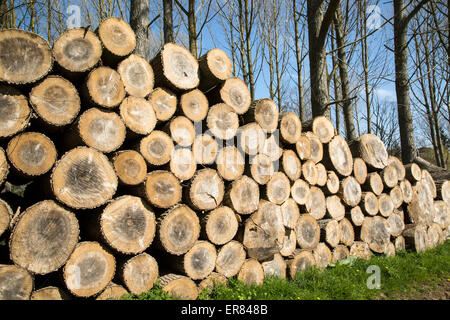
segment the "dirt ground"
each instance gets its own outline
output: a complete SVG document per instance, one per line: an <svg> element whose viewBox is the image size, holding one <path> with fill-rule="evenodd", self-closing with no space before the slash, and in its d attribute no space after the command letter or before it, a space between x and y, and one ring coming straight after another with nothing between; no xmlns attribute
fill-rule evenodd
<svg viewBox="0 0 450 320"><path fill-rule="evenodd" d="M450 300L450 279L443 279L437 283L433 284L420 284L416 285L414 289L407 292L396 293L388 296L384 294L380 295L379 299L384 300L384 299L391 300Z"/></svg>

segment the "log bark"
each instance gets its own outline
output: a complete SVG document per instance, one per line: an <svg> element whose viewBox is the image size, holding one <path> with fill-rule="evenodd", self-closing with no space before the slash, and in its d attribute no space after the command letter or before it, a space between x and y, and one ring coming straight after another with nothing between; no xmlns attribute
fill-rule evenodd
<svg viewBox="0 0 450 320"><path fill-rule="evenodd" d="M209 51L199 58L200 80L199 88L203 91L206 92L216 86L221 84L231 76L233 69L231 60L225 52L217 48L209 50Z"/></svg>
<svg viewBox="0 0 450 320"><path fill-rule="evenodd" d="M0 290L0 300L29 300L31 294L34 286L34 279L30 273L26 270L18 266L14 265L0 265L0 286L3 290Z"/></svg>
<svg viewBox="0 0 450 320"><path fill-rule="evenodd" d="M101 292L113 278L115 273L116 265L114 256L103 249L99 243L85 241L87 242L80 242L72 253L63 270L64 281L67 287L72 294L78 297L91 297Z"/></svg>
<svg viewBox="0 0 450 320"><path fill-rule="evenodd" d="M234 209L237 213L245 215L250 214L256 211L258 207L260 196L258 184L254 180L244 174L243 176L236 180L231 183L226 192L224 199L224 203Z"/></svg>
<svg viewBox="0 0 450 320"><path fill-rule="evenodd" d="M243 115L247 116L247 112L251 106L251 97L250 92L246 84L242 79L236 77L232 77L227 79L221 84L210 90L207 94L209 102L212 105L219 103L224 103L231 107L231 108L236 114Z"/></svg>
<svg viewBox="0 0 450 320"><path fill-rule="evenodd" d="M218 251L216 262L216 271L221 274L228 278L232 277L238 274L241 268L245 261L246 256L246 252L243 246L240 242L232 240L220 248Z"/></svg>
<svg viewBox="0 0 450 320"><path fill-rule="evenodd" d="M51 186L54 194L58 200L72 208L77 209L92 209L101 206L111 199L117 190L118 180L113 168L107 157L93 149L85 147L79 147L66 153L62 157L56 164L52 172L51 179Z"/></svg>
<svg viewBox="0 0 450 320"><path fill-rule="evenodd" d="M209 104L206 96L198 89L194 89L185 93L181 95L180 100L180 105L183 115L190 119L191 121L196 122L202 121L206 118L209 108Z"/></svg>
<svg viewBox="0 0 450 320"><path fill-rule="evenodd" d="M194 281L185 276L170 273L159 277L158 280L161 286L163 291L168 293L169 295L177 298L181 300L196 300L198 296L199 291L197 286Z"/></svg>
<svg viewBox="0 0 450 320"><path fill-rule="evenodd" d="M27 98L17 89L6 85L0 85L0 139L3 140L12 136L24 130L28 126L31 116L31 110L28 104Z"/></svg>
<svg viewBox="0 0 450 320"><path fill-rule="evenodd" d="M69 81L59 76L52 75L47 77L37 85L33 87L30 93L29 100L30 104L39 117L44 123L44 125L56 128L66 126L73 122L79 112L81 107L80 96L75 86Z"/></svg>
<svg viewBox="0 0 450 320"><path fill-rule="evenodd" d="M155 112L156 118L160 121L166 121L170 119L175 113L177 108L177 102L178 100L176 94L169 90L165 88L157 87L148 95L148 100L152 106Z"/></svg>
<svg viewBox="0 0 450 320"><path fill-rule="evenodd" d="M239 127L239 121L238 116L231 107L224 103L221 103L210 106L206 120L206 124L209 131L217 138L223 140L229 140L235 136Z"/></svg>
<svg viewBox="0 0 450 320"><path fill-rule="evenodd" d="M26 269L34 274L47 274L55 271L65 264L76 245L78 241L79 232L79 226L78 221L74 214L50 200L46 200L38 203L25 210L21 215L12 232L9 243L11 260L16 264Z"/></svg>
<svg viewBox="0 0 450 320"><path fill-rule="evenodd" d="M237 233L239 224L236 215L231 208L225 206L221 206L209 212L202 220L203 228L207 239L211 242L216 245L223 245L227 243L233 239Z"/></svg>
<svg viewBox="0 0 450 320"><path fill-rule="evenodd" d="M0 47L3 53L0 58L0 81L10 84L23 85L33 83L45 77L51 71L53 64L52 52L48 42L45 39L38 35L27 31L15 29L5 29L0 32Z"/></svg>
<svg viewBox="0 0 450 320"><path fill-rule="evenodd" d="M154 85L154 75L153 70L147 60L140 56L136 54L131 54L130 56L119 63L117 70L120 75L124 85L126 93L130 96L141 98L146 98L153 91Z"/></svg>
<svg viewBox="0 0 450 320"><path fill-rule="evenodd" d="M155 127L157 122L156 115L152 106L146 99L140 97L134 96L130 96L125 98L120 105L120 115L124 123L127 128L134 136L143 135L147 135L151 133Z"/></svg>
<svg viewBox="0 0 450 320"><path fill-rule="evenodd" d="M169 135L159 130L154 130L147 136L141 139L140 144L139 142L138 150L148 163L149 165L154 166L161 166L167 164L171 160L171 156L174 149L174 145L172 140Z"/></svg>
<svg viewBox="0 0 450 320"><path fill-rule="evenodd" d="M130 293L137 295L148 291L152 289L159 276L159 269L157 261L153 257L146 253L142 253L129 259L121 266L120 275L125 285L128 289Z"/></svg>
<svg viewBox="0 0 450 320"><path fill-rule="evenodd" d="M247 259L242 266L240 271L239 271L237 279L242 281L247 285L251 286L252 285L261 285L263 284L264 276L264 272L263 268L260 263L255 259Z"/></svg>
<svg viewBox="0 0 450 320"><path fill-rule="evenodd" d="M319 242L320 238L320 228L315 218L307 214L302 214L298 220L295 230L297 238L297 243L300 248L305 249L314 249Z"/></svg>
<svg viewBox="0 0 450 320"><path fill-rule="evenodd" d="M155 87L164 87L176 92L193 89L199 85L199 76L198 74L199 66L197 61L189 51L183 47L174 43L166 43L161 50L150 62L150 63L155 75Z"/></svg>
<svg viewBox="0 0 450 320"><path fill-rule="evenodd" d="M280 122L279 124L280 136L283 142L287 144L294 144L300 139L302 131L302 126L301 122L299 118L296 113L290 112L285 112L280 115Z"/></svg>
<svg viewBox="0 0 450 320"><path fill-rule="evenodd" d="M120 184L127 186L134 186L139 185L143 183L147 176L147 165L142 155L136 151L132 150L122 150L117 152L112 156L111 161Z"/></svg>

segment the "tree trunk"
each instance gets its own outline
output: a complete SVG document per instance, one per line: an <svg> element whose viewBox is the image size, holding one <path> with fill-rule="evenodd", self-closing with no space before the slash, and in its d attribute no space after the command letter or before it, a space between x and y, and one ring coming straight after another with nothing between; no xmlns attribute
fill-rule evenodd
<svg viewBox="0 0 450 320"><path fill-rule="evenodd" d="M149 35L150 19L150 15L149 2L145 0L139 0L135 1L130 1L130 25L134 32L136 36L136 47L134 53L141 56L146 60L150 60L150 42Z"/></svg>
<svg viewBox="0 0 450 320"><path fill-rule="evenodd" d="M163 9L164 39L164 44L170 43L171 42L175 42L174 36L173 17L173 0L163 0Z"/></svg>

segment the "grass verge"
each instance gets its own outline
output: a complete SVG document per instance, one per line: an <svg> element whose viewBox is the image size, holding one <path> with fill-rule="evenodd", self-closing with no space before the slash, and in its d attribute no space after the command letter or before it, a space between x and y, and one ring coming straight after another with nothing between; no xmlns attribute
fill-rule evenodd
<svg viewBox="0 0 450 320"><path fill-rule="evenodd" d="M229 279L228 286L220 285L211 290L205 289L199 295L200 300L299 300L323 300L330 299L334 300L387 299L415 299L415 294L421 290L425 284L428 291L439 285L447 285L450 281L450 239L443 244L424 253L406 252L398 252L395 257L373 256L369 261L358 259L348 259L342 263L338 263L325 269L313 268L297 274L296 279L281 279L267 276L262 286L246 285L234 277ZM129 295L124 296L123 299L150 300L174 298L163 292L157 284L152 290L139 296ZM380 288L372 288L377 284L376 279L378 273ZM368 287L368 283L373 285Z"/></svg>

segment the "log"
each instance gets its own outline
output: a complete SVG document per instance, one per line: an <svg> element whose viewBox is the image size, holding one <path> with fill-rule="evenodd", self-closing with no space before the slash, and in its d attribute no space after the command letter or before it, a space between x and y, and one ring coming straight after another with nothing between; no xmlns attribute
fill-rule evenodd
<svg viewBox="0 0 450 320"><path fill-rule="evenodd" d="M321 189L318 188L314 186L310 188L307 198L306 203L306 210L311 216L317 220L322 219L326 213L326 200L324 195Z"/></svg>
<svg viewBox="0 0 450 320"><path fill-rule="evenodd" d="M432 224L432 225L428 227L427 232L428 243L427 247L430 248L434 248L441 244L445 243L446 238L439 224L435 223Z"/></svg>
<svg viewBox="0 0 450 320"><path fill-rule="evenodd" d="M240 242L232 240L220 248L218 251L216 262L216 271L221 274L228 278L232 277L238 274L241 268L245 261L246 256L246 252L243 246Z"/></svg>
<svg viewBox="0 0 450 320"><path fill-rule="evenodd" d="M333 247L332 256L332 263L335 263L345 259L349 257L350 256L350 252L348 248L346 246L342 245L339 245L334 248Z"/></svg>
<svg viewBox="0 0 450 320"><path fill-rule="evenodd" d="M280 206L281 210L282 220L285 227L289 229L294 229L300 216L300 211L298 206L296 202L293 198L289 198Z"/></svg>
<svg viewBox="0 0 450 320"><path fill-rule="evenodd" d="M361 226L364 220L364 215L360 207L361 206L356 206L350 209L350 218L354 226Z"/></svg>
<svg viewBox="0 0 450 320"><path fill-rule="evenodd" d="M174 145L172 140L169 135L159 130L154 130L146 137L142 138L139 144L138 150L148 163L152 166L159 166L167 164L171 160L171 156L174 149Z"/></svg>
<svg viewBox="0 0 450 320"><path fill-rule="evenodd" d="M351 222L346 218L343 218L340 222L339 220L339 225L341 232L341 237L340 242L346 246L350 246L354 243L355 237L354 229Z"/></svg>
<svg viewBox="0 0 450 320"><path fill-rule="evenodd" d="M341 181L339 189L338 194L342 199L344 203L351 207L353 207L359 204L361 200L362 196L362 192L360 184L358 183L354 177L350 176L345 178L345 179Z"/></svg>
<svg viewBox="0 0 450 320"><path fill-rule="evenodd" d="M146 99L134 96L130 96L125 98L120 105L120 115L125 125L130 132L135 136L140 135L146 135L150 134L155 127L157 122L157 119L153 108L151 104Z"/></svg>
<svg viewBox="0 0 450 320"><path fill-rule="evenodd" d="M435 212L435 216L433 220L434 223L438 223L441 227L442 229L446 229L450 224L450 209L446 202L441 200L439 200L434 202Z"/></svg>
<svg viewBox="0 0 450 320"><path fill-rule="evenodd" d="M6 85L0 85L0 139L8 138L24 130L28 126L31 116L31 110L28 104L27 98L17 89ZM1 38L1 32L0 34L0 40Z"/></svg>
<svg viewBox="0 0 450 320"><path fill-rule="evenodd" d="M245 175L243 175L238 179L232 182L230 186L228 186L224 199L224 203L236 211L237 213L245 215L255 212L258 208L259 201L260 197L258 184L251 178Z"/></svg>
<svg viewBox="0 0 450 320"><path fill-rule="evenodd" d="M258 208L259 209L246 220L243 238L243 243L249 257L262 261L272 258L274 254L279 252L282 247L285 234L285 230L282 219L280 207L270 202L261 199Z"/></svg>
<svg viewBox="0 0 450 320"><path fill-rule="evenodd" d="M310 158L311 156L311 143L309 138L304 134L302 134L299 138L295 145L297 154L301 160L306 160Z"/></svg>
<svg viewBox="0 0 450 320"><path fill-rule="evenodd" d="M275 133L270 135L267 139L265 139L262 149L260 150L260 154L262 154L267 155L270 159L270 160L274 162L279 160L283 154L283 150L280 146L278 137L277 133Z"/></svg>
<svg viewBox="0 0 450 320"><path fill-rule="evenodd" d="M402 217L398 214L394 213L387 218L387 227L389 232L391 236L396 237L400 236L402 233L405 227L404 221Z"/></svg>
<svg viewBox="0 0 450 320"><path fill-rule="evenodd" d="M338 177L334 171L328 171L327 174L327 180L326 184L323 189L325 194L328 195L333 195L337 193L339 191L340 181Z"/></svg>
<svg viewBox="0 0 450 320"><path fill-rule="evenodd" d="M384 187L383 182L380 175L375 172L373 172L368 174L366 181L362 186L362 190L367 191L373 192L375 195L379 196L383 191Z"/></svg>
<svg viewBox="0 0 450 320"><path fill-rule="evenodd" d="M350 248L350 256L356 256L356 257L364 260L368 260L371 258L372 254L368 244L366 242L362 241L355 241L351 247Z"/></svg>
<svg viewBox="0 0 450 320"><path fill-rule="evenodd" d="M217 138L223 140L229 140L235 136L239 127L239 121L238 116L229 105L223 103L219 103L211 106L208 112L206 120L206 124L209 131Z"/></svg>
<svg viewBox="0 0 450 320"><path fill-rule="evenodd" d="M367 166L363 159L359 158L354 158L353 163L353 175L359 184L363 185L366 181L368 173L367 170Z"/></svg>
<svg viewBox="0 0 450 320"><path fill-rule="evenodd" d="M307 199L308 201L308 196L310 191L310 187L308 183L301 179L297 179L294 183L291 188L291 196L295 201L297 204L302 205L306 205Z"/></svg>
<svg viewBox="0 0 450 320"><path fill-rule="evenodd" d="M287 144L294 144L300 139L302 131L302 125L298 115L293 112L285 112L280 115L280 122L279 124L280 136L283 142Z"/></svg>
<svg viewBox="0 0 450 320"><path fill-rule="evenodd" d="M33 109L45 125L52 127L62 127L68 125L73 122L79 112L81 107L80 96L75 86L69 81L59 76L53 76L55 75L47 77L41 82L32 88L29 97L29 102Z"/></svg>
<svg viewBox="0 0 450 320"><path fill-rule="evenodd" d="M310 185L314 185L317 183L318 179L318 172L315 164L313 160L308 160L303 163L302 168L302 173L304 178Z"/></svg>
<svg viewBox="0 0 450 320"><path fill-rule="evenodd" d="M102 238L107 245L120 253L127 254L139 254L148 248L155 238L156 228L155 214L145 204L139 197L129 196L125 195L117 198L110 202L101 213L100 217L99 226L95 224L92 226L96 229L101 231Z"/></svg>
<svg viewBox="0 0 450 320"><path fill-rule="evenodd" d="M93 149L85 147L79 147L64 154L60 160L56 163L51 176L51 187L54 194L58 200L72 208L77 209L92 209L102 205L112 198L116 191L118 183L117 177L111 164L106 156Z"/></svg>
<svg viewBox="0 0 450 320"><path fill-rule="evenodd" d="M237 179L243 175L245 168L245 161L244 154L240 151L234 146L227 146L220 149L217 155L216 160L216 164L217 170L221 177L225 180L229 181L233 181Z"/></svg>
<svg viewBox="0 0 450 320"><path fill-rule="evenodd" d="M383 142L376 135L370 134L364 134L357 139L351 142L349 146L351 150L354 157L358 157L362 158L367 165L369 169L384 169L388 164L388 154L385 146Z"/></svg>
<svg viewBox="0 0 450 320"><path fill-rule="evenodd" d="M264 272L263 268L260 263L255 259L247 259L242 266L240 271L239 271L237 279L241 281L245 284L249 286L254 285L262 285L264 280Z"/></svg>
<svg viewBox="0 0 450 320"><path fill-rule="evenodd" d="M212 272L209 276L204 279L198 284L198 288L201 293L204 290L209 290L209 291L213 290L216 286L225 286L225 288L228 284L228 281L226 277L216 272Z"/></svg>
<svg viewBox="0 0 450 320"><path fill-rule="evenodd" d="M193 280L200 280L204 279L213 272L216 264L217 253L214 245L207 241L198 241L185 255L181 257L175 258L173 265L179 271L186 275Z"/></svg>
<svg viewBox="0 0 450 320"><path fill-rule="evenodd" d="M123 286L110 282L104 290L97 296L96 300L121 300L122 295L128 294L128 292Z"/></svg>
<svg viewBox="0 0 450 320"><path fill-rule="evenodd" d="M280 205L288 199L290 195L290 182L288 177L282 172L275 172L265 187L265 195L266 199L275 204Z"/></svg>
<svg viewBox="0 0 450 320"><path fill-rule="evenodd" d="M231 76L232 72L232 61L225 52L217 48L209 50L202 56L199 59L200 82L199 87L202 91L206 92L218 85L221 84Z"/></svg>
<svg viewBox="0 0 450 320"><path fill-rule="evenodd" d="M166 43L161 50L150 62L150 63L155 75L155 87L164 87L177 92L184 90L188 90L196 88L199 84L199 66L197 61L189 51L183 47L174 43Z"/></svg>
<svg viewBox="0 0 450 320"><path fill-rule="evenodd" d="M152 92L154 85L154 75L153 70L147 60L140 56L135 54L132 54L125 59L120 62L117 68L117 71L120 75L124 85L126 93L130 96L141 98L145 98Z"/></svg>
<svg viewBox="0 0 450 320"><path fill-rule="evenodd" d="M388 165L390 165L394 166L397 172L397 177L399 182L404 180L406 175L406 171L404 166L401 160L398 158L394 156L389 156L388 159Z"/></svg>
<svg viewBox="0 0 450 320"><path fill-rule="evenodd" d="M246 153L246 154L254 156L258 154L262 150L264 143L266 139L266 134L257 122L252 122L240 127L237 135L238 139L238 148Z"/></svg>
<svg viewBox="0 0 450 320"><path fill-rule="evenodd" d="M406 179L405 179L401 181L399 185L402 192L402 196L403 202L408 204L409 203L413 200L413 191L411 183Z"/></svg>
<svg viewBox="0 0 450 320"><path fill-rule="evenodd" d="M90 31L85 28L73 28L62 33L55 41L53 45L53 56L55 60L55 69L66 77L75 80L81 79L100 62L103 48L100 39L96 36L94 32Z"/></svg>
<svg viewBox="0 0 450 320"><path fill-rule="evenodd" d="M210 165L214 163L216 159L219 150L219 146L216 140L209 134L200 134L202 135L197 135L193 143L192 149L195 160L197 164L204 165Z"/></svg>
<svg viewBox="0 0 450 320"><path fill-rule="evenodd" d="M251 106L251 95L246 83L242 79L235 77L231 77L224 81L221 85L217 86L208 92L208 95L210 104L214 104L223 102L231 107L236 114L242 115L246 114Z"/></svg>
<svg viewBox="0 0 450 320"><path fill-rule="evenodd" d="M372 216L376 216L378 213L380 208L380 204L378 198L374 193L370 192L363 192L362 194L360 206L363 212L367 215Z"/></svg>
<svg viewBox="0 0 450 320"><path fill-rule="evenodd" d="M345 207L342 203L339 197L335 195L331 196L326 197L326 207L327 213L326 213L328 217L337 221L339 221L343 219L345 215Z"/></svg>
<svg viewBox="0 0 450 320"><path fill-rule="evenodd" d="M126 128L120 116L114 112L108 111L103 111L97 108L90 108L81 114L78 120L74 123L73 127L65 134L66 144L69 148L84 145L96 149L101 152L106 153L110 153L120 148L125 140L126 134Z"/></svg>
<svg viewBox="0 0 450 320"><path fill-rule="evenodd" d="M180 104L181 110L184 116L185 116L193 122L198 122L202 121L206 118L209 108L209 104L207 98L203 93L203 92L198 89L194 89L185 93L181 95L180 100Z"/></svg>
<svg viewBox="0 0 450 320"><path fill-rule="evenodd" d="M110 17L101 22L97 30L98 36L102 43L103 48L102 61L108 65L114 66L133 52L136 46L136 36L130 25L120 18Z"/></svg>
<svg viewBox="0 0 450 320"><path fill-rule="evenodd" d="M34 280L31 274L26 270L18 266L14 265L0 265L0 300L29 300L31 294L33 289L34 284Z"/></svg>
<svg viewBox="0 0 450 320"><path fill-rule="evenodd" d="M165 213L158 218L157 227L157 233L159 242L164 250L173 255L182 255L191 249L198 239L200 232L200 222L195 212L187 206L183 204L179 204L165 212Z"/></svg>
<svg viewBox="0 0 450 320"><path fill-rule="evenodd" d="M293 259L288 261L289 277L290 275L291 279L295 279L297 273L301 272L308 269L312 267L316 264L314 256L310 250L298 250L294 255Z"/></svg>
<svg viewBox="0 0 450 320"><path fill-rule="evenodd" d="M320 228L315 218L308 214L302 214L298 220L296 226L295 231L297 238L297 243L300 248L305 249L314 249L319 242L320 238Z"/></svg>
<svg viewBox="0 0 450 320"><path fill-rule="evenodd" d="M222 202L224 194L224 183L222 179L216 170L210 168L206 168L196 172L194 177L192 179L188 192L187 202L191 204L197 210L212 210L218 207Z"/></svg>
<svg viewBox="0 0 450 320"><path fill-rule="evenodd" d="M128 289L130 293L137 295L148 291L152 289L159 276L159 270L157 261L153 257L146 253L142 253L127 260L121 268L120 275L125 285Z"/></svg>
<svg viewBox="0 0 450 320"><path fill-rule="evenodd" d="M0 148L0 187L5 182L9 173L9 166L5 152L3 148L1 146Z"/></svg>
<svg viewBox="0 0 450 320"><path fill-rule="evenodd" d="M438 192L438 196L449 205L450 205L450 180L447 180L441 184L439 194Z"/></svg>
<svg viewBox="0 0 450 320"><path fill-rule="evenodd" d="M147 200L154 206L158 208L168 209L177 204L181 202L182 198L182 187L180 181L176 178L174 174L169 171L161 170L156 170L151 172L146 176L145 187L145 192Z"/></svg>
<svg viewBox="0 0 450 320"><path fill-rule="evenodd" d="M319 116L309 121L304 123L303 126L305 131L311 131L319 138L321 143L329 143L335 135L335 129L331 121L327 118L323 116Z"/></svg>
<svg viewBox="0 0 450 320"><path fill-rule="evenodd" d="M57 152L53 143L46 135L36 132L25 132L17 135L9 141L6 151L10 163L11 163L13 171L19 174L20 177L33 178L40 176L48 172L52 168L56 161L57 157Z"/></svg>
<svg viewBox="0 0 450 320"><path fill-rule="evenodd" d="M405 248L408 250L412 249L419 253L424 252L427 248L428 238L426 225L420 223L418 224L414 224L406 225L402 235L405 241Z"/></svg>
<svg viewBox="0 0 450 320"><path fill-rule="evenodd" d="M191 120L184 116L178 116L171 119L164 129L164 131L170 135L176 146L181 147L189 147L193 144L195 137L195 130L194 125Z"/></svg>
<svg viewBox="0 0 450 320"><path fill-rule="evenodd" d="M394 204L390 195L383 193L378 197L379 207L379 211L382 217L389 217L393 212L395 208Z"/></svg>
<svg viewBox="0 0 450 320"><path fill-rule="evenodd" d="M159 277L158 280L161 286L163 291L166 292L171 296L181 300L196 300L198 296L199 291L197 286L194 281L185 276L170 273Z"/></svg>
<svg viewBox="0 0 450 320"><path fill-rule="evenodd" d="M0 81L10 84L23 85L33 83L45 77L51 71L53 64L52 52L48 42L39 35L24 30L12 29L5 29L0 32L0 49L2 53L0 60Z"/></svg>
<svg viewBox="0 0 450 320"><path fill-rule="evenodd" d="M366 217L361 227L360 235L360 239L368 244L370 249L375 252L380 253L384 253L385 249L388 244L390 239L390 235L386 219L379 216L373 217Z"/></svg>
<svg viewBox="0 0 450 320"><path fill-rule="evenodd" d="M9 245L11 261L34 274L47 274L57 270L65 264L77 244L80 231L78 221L74 214L51 200L46 200L37 203L27 209L22 213L11 234Z"/></svg>
<svg viewBox="0 0 450 320"><path fill-rule="evenodd" d="M178 179L182 181L191 179L195 175L197 167L193 154L191 150L187 148L174 148L172 152L170 161L169 166L170 166L170 170Z"/></svg>
<svg viewBox="0 0 450 320"><path fill-rule="evenodd" d="M31 295L30 300L45 300L50 301L67 300L69 299L68 295L63 292L60 288L52 286L48 286L34 291Z"/></svg>
<svg viewBox="0 0 450 320"><path fill-rule="evenodd" d="M67 287L72 294L78 297L91 297L101 292L108 284L112 280L115 273L116 266L114 256L104 250L100 244L96 242L87 242L80 242L72 253L63 270L64 281Z"/></svg>
<svg viewBox="0 0 450 320"><path fill-rule="evenodd" d="M302 171L302 166L300 161L294 151L287 149L283 151L281 166L281 169L291 181L294 181L300 178ZM325 177L326 175L326 170L325 172Z"/></svg>
<svg viewBox="0 0 450 320"><path fill-rule="evenodd" d="M273 259L269 261L263 262L261 263L264 273L264 277L274 277L282 279L286 279L286 270L287 266L285 261L281 255L279 254L275 254Z"/></svg>
<svg viewBox="0 0 450 320"><path fill-rule="evenodd" d="M244 117L246 123L253 122L258 123L263 130L268 133L272 133L278 128L279 116L278 108L274 101L270 99L265 98L254 101L250 106Z"/></svg>
<svg viewBox="0 0 450 320"><path fill-rule="evenodd" d="M258 184L263 185L267 184L270 180L275 171L273 163L269 157L263 154L258 154L250 160L250 175Z"/></svg>
<svg viewBox="0 0 450 320"><path fill-rule="evenodd" d="M395 245L391 242L389 242L386 247L384 253L386 256L387 257L392 257L396 255L396 250Z"/></svg>
<svg viewBox="0 0 450 320"><path fill-rule="evenodd" d="M383 183L385 187L390 189L397 185L398 181L397 171L396 168L392 165L387 165L380 173Z"/></svg>
<svg viewBox="0 0 450 320"><path fill-rule="evenodd" d="M415 163L412 163L404 165L405 169L405 177L412 183L414 183L420 181L422 177L422 172L420 167Z"/></svg>
<svg viewBox="0 0 450 320"><path fill-rule="evenodd" d="M428 225L431 225L434 219L435 215L435 210L434 201L425 183L419 180L413 188L413 199L407 206L407 211L408 217L410 222L416 224L420 223Z"/></svg>
<svg viewBox="0 0 450 320"><path fill-rule="evenodd" d="M432 176L428 170L424 169L423 169L421 173L421 180L426 186L431 194L432 199L437 197L437 190L436 185Z"/></svg>
<svg viewBox="0 0 450 320"><path fill-rule="evenodd" d="M82 89L82 95L86 101L104 108L114 108L118 106L125 97L126 94L123 82L118 72L111 68L102 66L94 69L90 72Z"/></svg>
<svg viewBox="0 0 450 320"><path fill-rule="evenodd" d="M317 163L321 161L322 161L324 152L322 143L319 138L318 136L311 132L306 132L305 134L308 139L309 139L310 143L310 155L309 159Z"/></svg>
<svg viewBox="0 0 450 320"><path fill-rule="evenodd" d="M235 214L232 209L226 206L220 206L207 214L202 221L204 226L202 230L205 232L207 239L211 242L216 245L223 245L227 243L233 239L237 233L239 224Z"/></svg>
<svg viewBox="0 0 450 320"><path fill-rule="evenodd" d="M122 150L115 153L111 159L115 172L119 180L120 184L128 186L135 186L143 183L146 178L147 174L147 165L142 155L136 151L132 150Z"/></svg>
<svg viewBox="0 0 450 320"><path fill-rule="evenodd" d="M152 106L154 110L156 117L159 121L166 121L170 119L175 113L177 108L177 97L174 93L167 89L158 87L156 88L149 94L148 99L149 102Z"/></svg>
<svg viewBox="0 0 450 320"><path fill-rule="evenodd" d="M325 167L322 163L318 163L317 165L316 163L316 168L318 175L316 185L320 187L325 187L328 181L328 173Z"/></svg>
<svg viewBox="0 0 450 320"><path fill-rule="evenodd" d="M325 219L317 221L320 228L320 241L325 242L332 247L336 247L340 242L341 238L341 231L340 227L339 222L333 219Z"/></svg>
<svg viewBox="0 0 450 320"><path fill-rule="evenodd" d="M397 185L392 188L389 194L394 205L394 208L397 209L401 207L404 201L403 200L403 193L401 188L399 188L401 187Z"/></svg>
<svg viewBox="0 0 450 320"><path fill-rule="evenodd" d="M330 170L334 170L337 174L343 177L349 176L353 171L353 160L351 152L346 141L343 137L339 136L334 136L329 143L325 145L324 150L323 164Z"/></svg>
<svg viewBox="0 0 450 320"><path fill-rule="evenodd" d="M321 242L313 249L313 253L316 264L319 268L326 268L332 261L332 255L331 251L327 246L325 243Z"/></svg>
<svg viewBox="0 0 450 320"><path fill-rule="evenodd" d="M403 236L399 236L394 239L394 244L396 251L396 252L403 251L405 251L405 240Z"/></svg>
<svg viewBox="0 0 450 320"><path fill-rule="evenodd" d="M13 216L13 212L11 208L8 203L1 199L0 200L0 236L9 229L10 223L12 220Z"/></svg>
<svg viewBox="0 0 450 320"><path fill-rule="evenodd" d="M294 251L295 251L297 242L297 238L294 230L290 229L285 229L285 237L284 235L282 246L280 250L280 254L285 257L291 256Z"/></svg>

